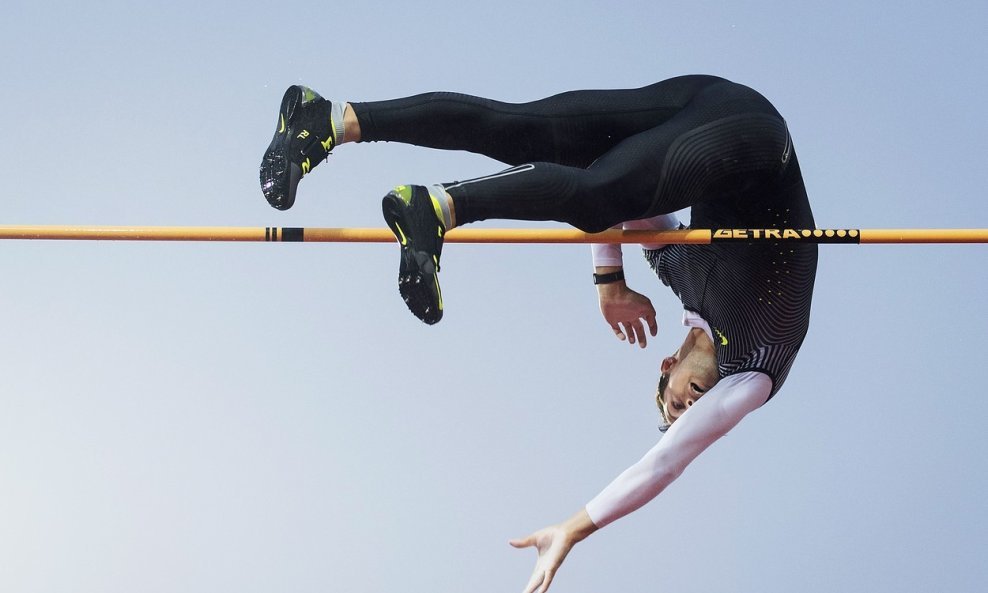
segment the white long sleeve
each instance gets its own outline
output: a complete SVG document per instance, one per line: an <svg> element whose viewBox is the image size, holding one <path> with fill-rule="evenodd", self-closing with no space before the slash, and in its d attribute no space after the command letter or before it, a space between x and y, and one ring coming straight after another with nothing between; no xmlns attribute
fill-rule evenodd
<svg viewBox="0 0 988 593"><path fill-rule="evenodd" d="M746 415L766 403L772 388L772 381L767 375L757 372L746 372L723 378L680 417L672 425L655 446L638 462L626 470L586 505L586 511L595 525L600 528L636 510L654 498L682 473L686 466L710 445L724 435Z"/></svg>
<svg viewBox="0 0 988 593"><path fill-rule="evenodd" d="M679 221L675 214L669 213L650 218L629 221L616 228L627 230L653 230L657 231L678 229ZM623 256L621 244L591 244L594 267L605 266L623 266ZM659 249L663 244L643 244L644 249Z"/></svg>

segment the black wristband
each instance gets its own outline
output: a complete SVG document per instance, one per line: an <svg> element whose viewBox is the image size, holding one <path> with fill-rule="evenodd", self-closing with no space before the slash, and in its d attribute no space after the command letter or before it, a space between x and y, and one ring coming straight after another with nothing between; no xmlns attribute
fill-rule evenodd
<svg viewBox="0 0 988 593"><path fill-rule="evenodd" d="M625 276L623 270L619 270L615 272L604 274L593 274L594 283L595 285L606 284L624 280Z"/></svg>

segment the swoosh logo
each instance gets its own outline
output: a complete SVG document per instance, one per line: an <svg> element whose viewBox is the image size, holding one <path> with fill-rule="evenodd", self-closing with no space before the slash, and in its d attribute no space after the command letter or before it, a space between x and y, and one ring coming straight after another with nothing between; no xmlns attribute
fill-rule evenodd
<svg viewBox="0 0 988 593"><path fill-rule="evenodd" d="M284 133L286 129L286 124L284 114L280 114L280 128L278 132L279 133Z"/></svg>

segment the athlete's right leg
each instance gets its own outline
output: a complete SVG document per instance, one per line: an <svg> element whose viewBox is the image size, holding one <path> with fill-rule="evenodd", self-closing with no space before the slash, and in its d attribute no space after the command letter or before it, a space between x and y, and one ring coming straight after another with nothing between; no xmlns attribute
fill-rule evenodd
<svg viewBox="0 0 988 593"><path fill-rule="evenodd" d="M344 141L345 135L344 123L346 108L344 103L327 101L311 89L297 84L287 88L282 100L275 133L262 159L260 167L260 182L263 194L271 206L285 211L294 204L298 184L304 175L324 160L333 148Z"/></svg>
<svg viewBox="0 0 988 593"><path fill-rule="evenodd" d="M431 93L394 100L348 104L327 101L307 87L291 86L283 98L275 134L262 160L260 177L263 192L271 205L281 210L292 207L300 179L325 159L334 146L350 141L394 141L428 147L479 153L511 165L539 161L584 168L626 138L661 124L679 112L699 91L723 79L701 75L686 75L636 89L571 91L528 103L509 103L448 92Z"/></svg>
<svg viewBox="0 0 988 593"><path fill-rule="evenodd" d="M361 141L392 141L439 149L467 151L482 154L510 165L539 161L581 168L585 168L624 139L661 124L676 114L702 89L723 79L702 75L688 75L667 80L637 89L593 90L572 91L527 103L509 103L457 93L437 92L393 100L352 104L361 132Z"/></svg>

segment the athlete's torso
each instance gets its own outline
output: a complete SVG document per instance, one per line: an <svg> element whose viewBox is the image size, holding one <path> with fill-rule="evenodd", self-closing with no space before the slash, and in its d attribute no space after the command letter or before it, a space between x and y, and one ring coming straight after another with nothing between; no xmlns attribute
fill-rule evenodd
<svg viewBox="0 0 988 593"><path fill-rule="evenodd" d="M788 243L783 240L775 243L716 243L709 245L671 245L659 250L645 251L646 257L662 281L673 289L687 310L694 311L707 321L713 332L720 377L746 371L761 371L773 378L773 396L784 382L807 331L817 260L817 245L804 243ZM690 228L738 228L757 229L814 228L815 224L794 154L779 182L758 191L692 206Z"/></svg>

